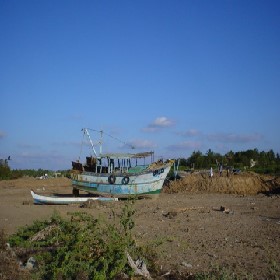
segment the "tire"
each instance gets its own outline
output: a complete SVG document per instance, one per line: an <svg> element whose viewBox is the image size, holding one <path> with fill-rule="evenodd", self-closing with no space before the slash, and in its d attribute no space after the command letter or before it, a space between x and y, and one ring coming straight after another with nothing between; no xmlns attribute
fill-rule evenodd
<svg viewBox="0 0 280 280"><path fill-rule="evenodd" d="M129 183L129 178L130 177L126 176L124 178L123 176L122 183L123 184L125 185Z"/></svg>
<svg viewBox="0 0 280 280"><path fill-rule="evenodd" d="M116 177L114 175L110 175L108 178L108 182L111 184L114 184L116 180Z"/></svg>

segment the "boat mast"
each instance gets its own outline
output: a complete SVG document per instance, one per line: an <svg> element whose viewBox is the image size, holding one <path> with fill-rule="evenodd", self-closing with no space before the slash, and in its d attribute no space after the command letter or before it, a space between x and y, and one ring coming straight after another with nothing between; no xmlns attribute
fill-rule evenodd
<svg viewBox="0 0 280 280"><path fill-rule="evenodd" d="M93 151L96 157L98 157L92 141L89 133L87 129L88 128L84 128L81 130L85 132L83 133L86 134L88 138L91 145Z"/></svg>

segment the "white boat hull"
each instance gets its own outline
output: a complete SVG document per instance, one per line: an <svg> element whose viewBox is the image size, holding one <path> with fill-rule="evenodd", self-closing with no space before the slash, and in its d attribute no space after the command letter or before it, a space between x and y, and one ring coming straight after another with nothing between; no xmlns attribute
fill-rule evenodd
<svg viewBox="0 0 280 280"><path fill-rule="evenodd" d="M55 205L60 204L60 205L75 204L79 204L85 202L89 200L106 201L116 201L119 199L115 198L93 197L73 197L49 196L45 196L34 193L35 192L31 190L31 194L33 198L34 202L34 204L51 204Z"/></svg>

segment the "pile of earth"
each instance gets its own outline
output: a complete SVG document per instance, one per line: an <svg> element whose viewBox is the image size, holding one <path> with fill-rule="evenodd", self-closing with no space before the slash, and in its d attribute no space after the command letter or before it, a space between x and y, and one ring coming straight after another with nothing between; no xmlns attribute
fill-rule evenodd
<svg viewBox="0 0 280 280"><path fill-rule="evenodd" d="M195 172L187 175L179 180L169 181L166 185L163 190L164 193L187 193L191 192L216 193L232 194L247 195L254 195L260 193L280 193L280 179L278 176L262 175L256 173L250 172L246 172L239 174L235 175L231 174L229 176L225 175L220 176L216 174L211 178L207 172Z"/></svg>

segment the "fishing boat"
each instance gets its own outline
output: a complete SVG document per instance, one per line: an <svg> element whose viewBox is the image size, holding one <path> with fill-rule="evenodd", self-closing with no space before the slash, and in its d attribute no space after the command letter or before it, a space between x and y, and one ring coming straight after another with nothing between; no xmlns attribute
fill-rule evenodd
<svg viewBox="0 0 280 280"><path fill-rule="evenodd" d="M118 199L119 198L99 197L92 197L86 196L80 197L76 197L64 195L57 196L53 195L54 196L48 195L41 195L37 194L32 190L31 189L31 194L33 198L34 204L38 204L57 205L78 204L86 202L90 200L97 201L117 201Z"/></svg>
<svg viewBox="0 0 280 280"><path fill-rule="evenodd" d="M99 152L97 153L89 132L90 129L85 128L81 130L87 137L89 143L90 143L92 155L86 157L85 163L81 163L80 160L76 161L72 161L72 180L73 194L78 195L80 190L100 195L101 196L122 197L126 197L130 195L149 196L160 193L168 173L173 163L172 160L163 161L163 160L154 161L154 152L126 153L103 153L102 147L104 131L99 131L100 135L100 139L97 143L99 146Z"/></svg>

